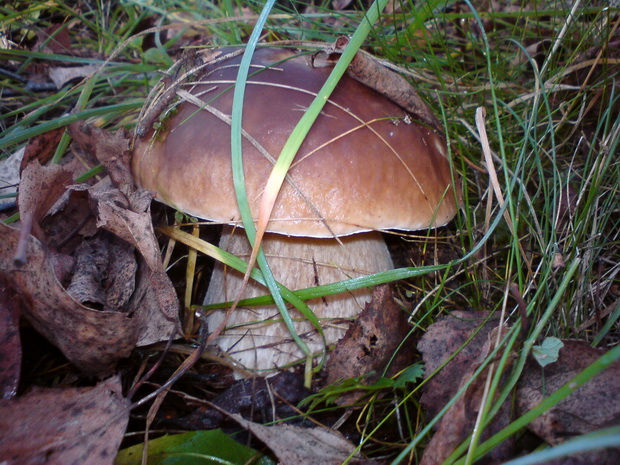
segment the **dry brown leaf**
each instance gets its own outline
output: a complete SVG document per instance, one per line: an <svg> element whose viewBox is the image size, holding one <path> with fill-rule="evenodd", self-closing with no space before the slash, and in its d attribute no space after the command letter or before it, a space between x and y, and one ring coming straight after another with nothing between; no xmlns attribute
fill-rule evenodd
<svg viewBox="0 0 620 465"><path fill-rule="evenodd" d="M105 187L101 184L90 190L89 195L95 206L98 227L106 229L135 247L143 257L148 267L139 265L136 289L132 298L133 308L145 308L137 317L141 319L144 329L137 344L144 345L169 338L172 331L180 333L178 314L179 303L173 286L165 272L161 258L151 219L150 206L152 195L147 191L134 188L134 183L130 168L129 136L123 131L110 132L82 123L70 126L70 133L85 151L93 153L99 161L106 166L114 187Z"/></svg>
<svg viewBox="0 0 620 465"><path fill-rule="evenodd" d="M374 59L370 55L358 52L353 59L347 70L348 74L355 79L385 96L412 114L413 118L417 119L429 125L434 129L441 132L442 128L441 123L420 97L414 87L402 76L384 66Z"/></svg>
<svg viewBox="0 0 620 465"><path fill-rule="evenodd" d="M22 356L19 328L19 306L15 295L2 278L0 278L0 397L3 399L9 399L16 395L20 377Z"/></svg>
<svg viewBox="0 0 620 465"><path fill-rule="evenodd" d="M58 165L42 166L36 160L31 163L23 170L19 187L18 203L20 215L23 222L25 217L31 217L34 222L38 225L52 207L64 193L67 187L73 183L73 168ZM39 232L34 228L35 234L41 239Z"/></svg>
<svg viewBox="0 0 620 465"><path fill-rule="evenodd" d="M180 333L180 323L178 317L179 304L175 290L164 270L150 215L150 195L144 191L137 191L124 195L117 189L90 190L91 199L95 202L97 214L97 225L113 233L135 247L141 253L143 260L138 267L136 288L130 303L130 308L143 310L136 317L140 319L144 328L137 345L145 345L168 339L173 331Z"/></svg>
<svg viewBox="0 0 620 465"><path fill-rule="evenodd" d="M371 383L383 374L383 370L388 364L409 330L406 313L394 302L392 289L386 285L375 287L372 296L372 300L365 307L356 320L351 323L345 335L337 343L335 349L331 352L325 368L326 374L326 383L330 384L340 380L363 376L375 371L375 375L364 379L367 383ZM410 354L405 348L399 352L399 356L392 365L390 373L395 373L410 364ZM341 404L354 402L357 397L354 393L352 396L344 396L337 401Z"/></svg>
<svg viewBox="0 0 620 465"><path fill-rule="evenodd" d="M67 292L79 302L90 307L107 311L127 311L126 306L135 290L137 263L133 246L109 234L100 234L90 240L84 240L76 249L75 253L76 265Z"/></svg>
<svg viewBox="0 0 620 465"><path fill-rule="evenodd" d="M340 11L343 10L349 6L352 2L352 0L333 0L331 3L332 9L336 11Z"/></svg>
<svg viewBox="0 0 620 465"><path fill-rule="evenodd" d="M68 66L50 67L48 74L50 78L54 83L57 89L60 89L73 80L80 80L94 73L100 69L100 65L92 64L91 65L77 66Z"/></svg>
<svg viewBox="0 0 620 465"><path fill-rule="evenodd" d="M0 401L0 462L9 465L47 464L52 465L100 465L113 464L119 446L123 437L129 417L129 402L122 397L120 379L115 377L88 388L37 389L17 399Z"/></svg>
<svg viewBox="0 0 620 465"><path fill-rule="evenodd" d="M488 315L480 312L455 312L450 316L442 319L430 326L427 333L420 342L419 347L425 358L427 377L437 368L468 339L481 324L483 325L478 333L465 348L426 384L422 398L422 402L430 418L437 414L456 393L460 389L466 384L494 348L499 329L497 319L484 321ZM476 378L466 391L444 415L436 427L437 430L425 450L421 464L426 465L441 464L453 451L473 430L483 397L484 387L488 373L488 368ZM484 440L510 423L510 405L506 402L481 435ZM509 439L486 456L481 463L500 463L511 456L514 445L513 439Z"/></svg>
<svg viewBox="0 0 620 465"><path fill-rule="evenodd" d="M149 206L152 197L144 191L140 191L126 195L116 188L94 188L89 192L90 198L94 200L97 217L97 227L106 229L134 246L141 253L151 270L158 271L163 271L163 266L151 219Z"/></svg>
<svg viewBox="0 0 620 465"><path fill-rule="evenodd" d="M164 272L150 218L149 196L142 192L134 192L132 184L124 185L127 194L101 183L93 187L78 184L66 189L73 181L73 169L58 166L42 167L35 161L24 170L20 188L19 205L22 219L31 219L34 237L24 234L21 243L18 238L20 231L3 226L6 240L0 245L0 268L25 304L24 313L32 322L36 329L62 350L66 357L87 373L102 375L110 372L118 359L126 357L135 346L166 340L179 331L178 302L174 288ZM97 218L97 225L118 234L119 238L109 236L98 248L116 247L124 250L125 260L120 260L121 253L113 252L113 259L108 261L105 273L110 276L105 281L95 279L93 283L102 287L98 290L94 287L74 293L81 296L80 300L97 304L109 311L100 312L79 303L66 292L60 279L72 272L73 258L68 255L74 249L63 247L64 255L56 253L52 247L66 242L61 235L77 237L76 245L80 240L79 234L89 217ZM121 138L112 137L107 141L93 142L93 146L126 152L127 142ZM58 232L57 224L66 222L65 210L80 216L73 231ZM13 263L18 243L26 249L17 256L26 264L20 268ZM79 191L86 191L96 212L83 211L89 204ZM135 246L144 256L136 258L131 246ZM54 240L50 242L46 236L47 231L54 233ZM76 280L85 275L79 269ZM47 215L53 205L53 215ZM97 236L106 237L103 230ZM87 234L93 234L92 227Z"/></svg>
<svg viewBox="0 0 620 465"><path fill-rule="evenodd" d="M263 377L239 380L212 400L209 405L199 407L184 417L167 419L166 424L192 430L205 429L213 429L227 426L224 423L230 414L239 414L247 419L265 422L274 422L286 418L291 418L299 412L293 407L311 394L310 390L304 387L303 374L285 371L268 378Z"/></svg>
<svg viewBox="0 0 620 465"><path fill-rule="evenodd" d="M164 271L157 242L153 229L150 212L151 194L143 189L135 189L133 177L130 170L130 154L129 150L130 142L128 135L123 131L117 131L113 133L82 123L73 124L70 128L71 135L85 151L94 154L99 161L106 166L114 187L107 187L102 183L91 190L90 195L96 204L97 216L97 226L105 228L136 247L144 257L152 271Z"/></svg>
<svg viewBox="0 0 620 465"><path fill-rule="evenodd" d="M103 129L92 126L84 122L78 122L69 126L69 133L79 146L87 153L95 156L97 160L105 166L114 185L120 188L125 193L133 189L134 181L129 167L131 166L130 157L130 138L127 132L120 130L114 132L110 132Z"/></svg>
<svg viewBox="0 0 620 465"><path fill-rule="evenodd" d="M252 433L274 453L281 464L310 465L340 465L355 450L355 446L339 434L322 427L306 428L282 424L271 426L266 426L246 420L239 415L235 414L230 416L243 427ZM365 459L356 453L348 463L358 465L371 465L377 462Z"/></svg>
<svg viewBox="0 0 620 465"><path fill-rule="evenodd" d="M0 268L11 286L17 290L23 302L22 311L36 329L61 350L66 357L82 370L88 373L102 375L111 372L117 360L128 356L138 341L140 331L139 320L120 313L96 311L80 304L69 295L57 279L50 257L39 240L29 236L26 247L27 261L24 266L16 266L13 262L14 252L21 232L0 223L0 233L4 239L0 242Z"/></svg>
<svg viewBox="0 0 620 465"><path fill-rule="evenodd" d="M454 353L465 343L468 338L477 328L481 327L477 336L454 357L451 361L426 384L423 393L422 400L427 416L431 418L437 415L458 390L462 376L477 358L487 338L488 333L498 324L497 319L492 319L490 324L484 324L490 314L483 312L476 312L456 311L432 324L427 332L421 339L418 345L418 350L423 354L426 376L430 375L436 370Z"/></svg>
<svg viewBox="0 0 620 465"><path fill-rule="evenodd" d="M618 362L579 388L554 407L530 423L528 428L548 443L555 445L579 435L614 425L620 424L620 362ZM533 360L528 361L518 387L517 405L519 413L523 414L537 405L605 353L603 349L593 348L587 341L563 340L564 346L560 349L558 361L548 365L543 369Z"/></svg>
<svg viewBox="0 0 620 465"><path fill-rule="evenodd" d="M33 50L54 54L65 54L74 55L75 50L72 46L68 27L63 27L63 23L55 23L43 29L36 29L37 41L33 47ZM62 26L63 28L59 31Z"/></svg>
<svg viewBox="0 0 620 465"><path fill-rule="evenodd" d="M36 160L40 164L44 165L51 160L66 128L62 127L44 133L29 140L27 145L21 162L20 171L22 171L32 162Z"/></svg>

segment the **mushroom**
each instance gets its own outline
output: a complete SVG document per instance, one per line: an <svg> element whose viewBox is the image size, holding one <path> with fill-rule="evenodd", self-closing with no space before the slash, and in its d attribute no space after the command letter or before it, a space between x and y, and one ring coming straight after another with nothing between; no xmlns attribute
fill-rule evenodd
<svg viewBox="0 0 620 465"><path fill-rule="evenodd" d="M348 76L343 77L315 122L297 154L278 197L262 244L276 280L293 290L349 279L394 268L380 231L386 229L417 230L445 225L456 213L457 203L444 137L385 97ZM224 227L220 247L247 259L251 252L245 233L236 227L241 223L232 181L229 116L232 108L232 91L241 58L240 54L204 67L193 81L184 85L180 100L175 101L176 113L165 120L160 128L134 140L133 169L137 184L154 192L158 200L190 215L231 225ZM246 88L243 119L243 158L246 187L253 217L256 221L261 194L274 163L291 132L329 75L330 69L311 67L309 56L278 48L261 48L255 51ZM238 308L227 321L227 328L215 342L246 368L260 373L288 365L304 356L292 340L275 306ZM371 295L369 290L363 289L307 302L322 323L328 345L344 335L350 320L357 316ZM243 277L238 273L218 264L212 276L204 304L235 300ZM310 323L292 309L297 331L313 352L323 349L323 343ZM249 282L243 298L266 294L264 286ZM207 318L210 329L222 322L226 310L215 310ZM221 49L220 56L226 56L232 49Z"/></svg>

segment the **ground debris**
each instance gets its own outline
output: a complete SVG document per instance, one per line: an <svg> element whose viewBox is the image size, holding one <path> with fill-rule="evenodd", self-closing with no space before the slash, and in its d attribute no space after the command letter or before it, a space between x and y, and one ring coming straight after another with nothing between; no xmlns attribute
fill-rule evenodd
<svg viewBox="0 0 620 465"><path fill-rule="evenodd" d="M326 364L326 384L330 384L346 379L364 377L364 384L371 384L381 376L394 374L411 364L411 354L406 345L399 353L386 374L382 372L392 360L403 339L409 331L409 326L407 322L407 315L394 300L393 292L389 286L383 285L375 288L372 295L372 299L356 319L350 325L345 335L337 343ZM345 394L336 402L342 405L354 402L364 391Z"/></svg>
<svg viewBox="0 0 620 465"><path fill-rule="evenodd" d="M42 463L55 464L112 465L125 431L129 416L129 402L122 397L119 377L115 377L102 382L95 387L79 388L34 389L29 393L19 398L10 400L0 400L0 460L4 464L11 465L38 464Z"/></svg>
<svg viewBox="0 0 620 465"><path fill-rule="evenodd" d="M431 376L450 356L455 356L426 383L421 400L429 420L435 417L464 384L470 380L474 372L489 354L497 337L498 320L487 313L458 311L439 320L430 327L418 346L426 363L426 375ZM618 424L620 420L620 363L617 362L527 425L527 429L549 444L556 445L580 435ZM482 441L510 423L513 409L515 418L524 415L604 354L604 350L593 348L587 341L563 340L558 359L542 367L531 354L523 369L513 396L508 398L483 433ZM427 446L421 463L425 465L441 464L462 441L472 433L480 405L486 376L486 370L471 384L467 390L444 415L437 425L436 432ZM585 455L572 456L555 464L583 464L587 463L614 464L620 462L620 448L591 452ZM513 435L476 463L500 464L513 457L518 448ZM504 377L511 367L511 355Z"/></svg>
<svg viewBox="0 0 620 465"><path fill-rule="evenodd" d="M172 333L179 333L178 302L174 289L163 268L150 217L150 195L134 188L129 168L121 166L127 155L128 141L120 135L93 129L81 124L80 129L82 148L95 154L110 165L115 175L115 186L103 180L93 184L77 184L73 181L80 169L79 163L43 167L38 163L36 153L23 171L18 200L21 220L21 230L0 224L3 239L0 249L0 269L7 282L20 296L23 315L28 318L36 329L61 350L66 357L86 373L101 376L111 373L117 360L128 356L134 347L169 339ZM67 215L78 214L78 219L71 223L71 230L66 230Z"/></svg>
<svg viewBox="0 0 620 465"><path fill-rule="evenodd" d="M483 312L464 312L458 311L430 326L417 348L423 353L427 377L436 370L463 345L463 349L426 383L421 400L430 421L447 403L469 380L494 348L500 326L497 318L490 318L490 314ZM426 449L421 463L425 465L441 464L464 439L472 432L481 403L488 372L488 367L476 379L445 414L437 425L437 429ZM511 418L510 404L505 404L484 431L482 438L486 439L507 425ZM514 439L509 439L490 453L481 463L501 463L513 455ZM502 334L507 330L502 327ZM471 336L469 343L464 345Z"/></svg>
<svg viewBox="0 0 620 465"><path fill-rule="evenodd" d="M253 434L271 450L282 464L311 465L340 465L352 454L353 458L346 463L354 465L379 465L376 461L363 458L359 453L355 453L355 446L338 433L321 427L307 428L283 424L271 426L266 426L248 421L237 415L231 415L237 422Z"/></svg>

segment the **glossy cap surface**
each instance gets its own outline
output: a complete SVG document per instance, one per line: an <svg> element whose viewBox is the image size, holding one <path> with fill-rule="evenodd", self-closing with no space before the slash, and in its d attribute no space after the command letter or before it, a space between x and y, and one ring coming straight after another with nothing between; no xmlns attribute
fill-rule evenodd
<svg viewBox="0 0 620 465"><path fill-rule="evenodd" d="M344 75L309 133L296 156L276 203L268 231L290 235L328 237L378 229L415 230L445 225L455 214L457 207L444 137L412 119L403 109L373 90ZM186 101L179 104L177 113L163 122L164 128L135 141L133 160L134 175L138 184L156 193L158 200L196 217L227 223L240 222L232 180L229 123L208 110L212 107L229 117L232 111L233 88L241 55L205 68L199 80L181 87L205 102L205 108ZM246 89L243 123L244 137L243 148L245 179L252 212L256 220L261 194L273 165L269 158L276 159L291 132L326 80L332 69L311 67L308 56L277 48L259 48L255 53ZM232 50L222 49L222 54Z"/></svg>

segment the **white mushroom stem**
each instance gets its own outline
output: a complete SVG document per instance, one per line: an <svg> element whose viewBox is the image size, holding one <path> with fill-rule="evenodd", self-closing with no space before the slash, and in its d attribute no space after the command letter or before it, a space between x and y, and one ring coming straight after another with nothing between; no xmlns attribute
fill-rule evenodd
<svg viewBox="0 0 620 465"><path fill-rule="evenodd" d="M334 239L292 237L266 233L262 245L276 280L291 290L306 288L340 281L392 269L393 265L386 244L379 232L367 232L340 238L341 243ZM303 358L304 354L292 339L276 307L270 306L239 308L234 311L227 323L227 328L215 342L233 358L250 370L255 370L260 373L278 368ZM343 294L314 299L306 302L321 321L328 345L334 343L344 335L351 319L355 318L370 299L371 289L361 289ZM215 269L204 303L210 304L235 300L239 291L243 275L220 264ZM244 231L225 227L220 244L221 248L247 260L251 251ZM295 309L291 309L291 318L301 320L294 323L298 333L314 353L323 349L322 341L310 323ZM268 289L250 280L242 298L248 298L268 294ZM207 319L210 329L217 327L224 317L225 310L215 310Z"/></svg>

